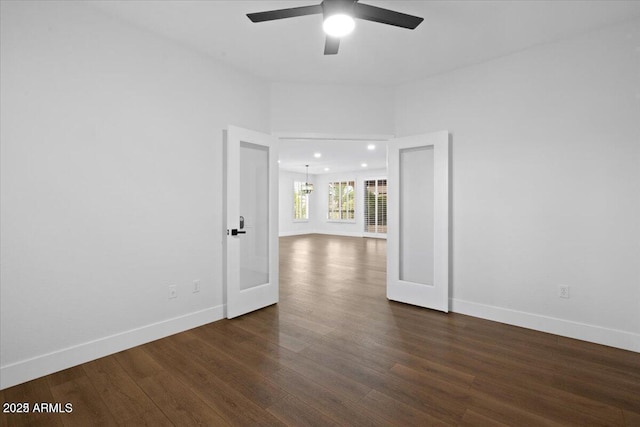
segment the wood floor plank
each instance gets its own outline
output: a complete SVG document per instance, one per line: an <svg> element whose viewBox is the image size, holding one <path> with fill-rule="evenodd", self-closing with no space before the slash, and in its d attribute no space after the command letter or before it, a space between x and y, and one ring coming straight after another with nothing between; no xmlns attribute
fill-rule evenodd
<svg viewBox="0 0 640 427"><path fill-rule="evenodd" d="M100 394L93 385L91 381L86 375L82 375L70 380L54 386L50 387L53 396L56 401L73 403L73 412L65 415L61 418L65 426L115 426L117 423L108 407L102 399ZM83 370L82 366L78 370Z"/></svg>
<svg viewBox="0 0 640 427"><path fill-rule="evenodd" d="M215 346L216 350L229 356L234 358L237 362L241 363L246 367L261 375L266 376L270 373L275 372L281 369L280 356L285 357L283 353L290 353L289 357L293 357L295 353L252 334L247 333L242 329L226 323L225 328L215 327L208 325L194 329L192 333L204 341L210 343ZM257 345L250 345L254 341L258 341ZM246 338L245 333L253 338Z"/></svg>
<svg viewBox="0 0 640 427"><path fill-rule="evenodd" d="M173 337L180 347L189 353L191 360L200 364L215 372L216 376L225 383L261 407L266 408L274 404L285 396L285 392L262 375L245 366L234 358L227 355L223 352L217 351L216 347L200 339L190 332Z"/></svg>
<svg viewBox="0 0 640 427"><path fill-rule="evenodd" d="M164 372L164 368L159 364L140 347L134 347L134 348L115 354L114 356L123 369L127 372L130 377L137 381L139 381L145 378L155 376Z"/></svg>
<svg viewBox="0 0 640 427"><path fill-rule="evenodd" d="M122 422L118 422L119 426L154 427L176 427L162 411L154 410L137 414L131 417L124 417Z"/></svg>
<svg viewBox="0 0 640 427"><path fill-rule="evenodd" d="M342 425L354 425L381 426L388 425L388 421L376 416L371 416L365 407L346 399L342 400L330 390L321 386L315 382L294 371L287 369L283 369L269 376L276 383L291 394L297 397L311 407L321 412L329 418Z"/></svg>
<svg viewBox="0 0 640 427"><path fill-rule="evenodd" d="M335 347L337 351L350 352L354 357L358 358L364 355L363 362L368 361L367 365L382 372L387 372L398 363L416 370L421 373L457 386L468 386L472 383L475 376L426 358L417 356L406 351L406 349L400 350L392 342L388 342L389 335L363 334L350 332L336 331L329 335L323 342ZM349 351L355 346L361 348L355 351ZM420 356L424 356L425 352L419 351Z"/></svg>
<svg viewBox="0 0 640 427"><path fill-rule="evenodd" d="M153 403L137 384L124 370L113 356L108 356L83 365L84 371L103 401L109 409L114 419L120 424L124 424L126 420L138 418L143 414L148 414L152 412L160 412L159 408Z"/></svg>
<svg viewBox="0 0 640 427"><path fill-rule="evenodd" d="M329 426L338 426L338 424L320 412L306 404L296 397L290 395L268 409L268 411L285 424L291 426L307 426L311 427L316 426L320 427Z"/></svg>
<svg viewBox="0 0 640 427"><path fill-rule="evenodd" d="M419 386L394 377L390 375L386 375L366 366L360 365L356 360L345 358L318 343L304 351L303 355L332 369L342 375L366 385L419 410L427 413L445 422L455 423L460 420L466 407L467 396L463 393L457 394L456 400L447 400L439 396L436 391L427 384Z"/></svg>
<svg viewBox="0 0 640 427"><path fill-rule="evenodd" d="M640 412L633 412L625 410L623 410L623 415L625 422L625 426L630 427L635 427L640 426Z"/></svg>
<svg viewBox="0 0 640 427"><path fill-rule="evenodd" d="M384 336L380 337L368 336L363 338L351 335L353 340L359 342L363 340L367 341L371 352L375 353L381 357L385 357L388 361L392 361L391 366L398 363L411 368L422 373L432 375L451 384L462 386L469 386L474 381L475 376L427 358L416 356L408 352L404 349L400 349L392 343L386 341ZM421 356L426 356L426 354L421 352Z"/></svg>
<svg viewBox="0 0 640 427"><path fill-rule="evenodd" d="M16 406L11 407L5 413L4 408L0 414L0 425L5 426L63 426L63 417L67 414L54 414L38 412L34 412L34 404L44 402L53 403L57 403L50 390L48 382L46 378L40 378L18 387L13 387L6 390L2 390L0 396L2 404L16 404ZM19 408L22 412L12 412Z"/></svg>
<svg viewBox="0 0 640 427"><path fill-rule="evenodd" d="M640 413L640 395L617 387L613 384L606 381L592 382L585 381L585 380L556 373L554 377L555 381L554 386L567 392L607 405L634 412Z"/></svg>
<svg viewBox="0 0 640 427"><path fill-rule="evenodd" d="M177 426L219 426L230 425L230 423L224 420L213 408L209 406L193 392L191 388L186 386L178 380L172 375L165 372L160 372L152 376L147 376L141 379L139 383L141 387L145 392L156 404L173 424Z"/></svg>
<svg viewBox="0 0 640 427"><path fill-rule="evenodd" d="M340 398L355 401L359 400L371 390L369 387L345 377L339 373L318 363L301 356L290 350L280 347L269 341L256 336L254 340L248 340L237 343L228 343L222 347L222 351L230 350L244 360L253 357L255 362L249 362L248 366L252 366L262 369L266 366L269 373L274 372L272 362L278 363L282 367L290 369L304 376L329 389ZM269 360L263 359L266 354ZM235 328L235 325L230 325L230 328Z"/></svg>
<svg viewBox="0 0 640 427"><path fill-rule="evenodd" d="M470 393L470 401L467 409L482 416L482 417L493 421L511 426L530 426L553 427L561 427L565 425L541 415L529 412L524 408L518 406L501 400L493 396L478 392L471 388Z"/></svg>
<svg viewBox="0 0 640 427"><path fill-rule="evenodd" d="M631 373L635 376L640 376L640 357L638 357L638 353L621 349L596 344L560 336L557 339L557 352L568 355L580 360L589 360L603 365L617 368Z"/></svg>
<svg viewBox="0 0 640 427"><path fill-rule="evenodd" d="M265 337L276 344L295 352L298 352L308 347L309 343L306 341L281 331L277 328L270 327L251 317L245 316L245 317L233 319L237 325L237 326L257 335L260 335Z"/></svg>
<svg viewBox="0 0 640 427"><path fill-rule="evenodd" d="M622 410L592 401L551 388L544 388L545 392L541 394L539 386L531 388L531 384L520 384L501 382L478 376L472 385L473 390L514 406L521 408L532 414L536 414L565 425L573 425L580 426L589 425L593 426L618 425L623 425Z"/></svg>
<svg viewBox="0 0 640 427"><path fill-rule="evenodd" d="M366 408L369 413L374 414L387 420L392 425L421 427L422 426L435 426L440 427L452 425L417 409L411 406L394 399L376 390L373 390L358 403L362 406Z"/></svg>
<svg viewBox="0 0 640 427"><path fill-rule="evenodd" d="M459 427L507 427L508 425L484 416L472 410L467 410L464 415L462 420Z"/></svg>
<svg viewBox="0 0 640 427"><path fill-rule="evenodd" d="M226 383L216 376L215 371L191 359L188 353L183 352L180 347L167 338L144 345L144 349L169 372L173 374L184 384L196 393L201 400L211 407L228 423L234 425L252 426L257 425L278 425L282 424L268 412L234 389L232 385Z"/></svg>
<svg viewBox="0 0 640 427"><path fill-rule="evenodd" d="M640 355L634 353L454 313L442 313L386 300L386 240L333 236L309 235L280 238L280 303L238 318L218 321L1 391L1 401L56 402L73 403L72 414L0 415L1 426L97 426L104 425L249 426L262 425L436 426L451 425L480 426L570 426L575 425L640 426Z"/></svg>

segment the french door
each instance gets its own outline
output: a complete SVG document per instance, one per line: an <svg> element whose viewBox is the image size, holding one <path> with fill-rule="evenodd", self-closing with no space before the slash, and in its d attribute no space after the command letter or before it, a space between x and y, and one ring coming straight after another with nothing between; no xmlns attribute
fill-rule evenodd
<svg viewBox="0 0 640 427"><path fill-rule="evenodd" d="M388 202L389 206L387 240L387 297L392 300L448 312L449 282L449 133L445 131L396 139L388 141Z"/></svg>
<svg viewBox="0 0 640 427"><path fill-rule="evenodd" d="M226 318L232 318L277 303L279 297L278 256L278 140L272 136L229 125L226 135L226 229L227 234L226 247Z"/></svg>

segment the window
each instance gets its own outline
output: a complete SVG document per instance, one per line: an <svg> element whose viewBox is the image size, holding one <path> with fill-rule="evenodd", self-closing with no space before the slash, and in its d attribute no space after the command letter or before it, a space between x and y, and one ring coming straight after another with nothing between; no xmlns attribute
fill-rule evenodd
<svg viewBox="0 0 640 427"><path fill-rule="evenodd" d="M328 212L328 220L355 220L355 181L345 181L343 182L333 182L329 183Z"/></svg>
<svg viewBox="0 0 640 427"><path fill-rule="evenodd" d="M370 180L365 180L364 185L364 229L365 233L380 233L382 234L387 232L387 179Z"/></svg>
<svg viewBox="0 0 640 427"><path fill-rule="evenodd" d="M302 188L305 183L306 182L294 181L294 220L309 220L309 195L302 192Z"/></svg>

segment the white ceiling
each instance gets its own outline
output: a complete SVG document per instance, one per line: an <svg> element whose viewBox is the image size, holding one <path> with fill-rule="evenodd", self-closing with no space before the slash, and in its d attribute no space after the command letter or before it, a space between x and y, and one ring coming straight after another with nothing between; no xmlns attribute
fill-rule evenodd
<svg viewBox="0 0 640 427"><path fill-rule="evenodd" d="M321 14L253 24L245 15L252 12L316 4L321 0L201 1L173 0L96 0L89 3L138 25L193 47L222 61L271 81L318 83L378 85L392 85L436 74L512 53L537 44L549 42L607 25L640 16L640 1L591 0L449 1L361 0L365 3L423 17L425 21L413 31L382 24L358 20L355 32L342 41L339 54L334 56L323 56L324 43Z"/></svg>
<svg viewBox="0 0 640 427"><path fill-rule="evenodd" d="M425 21L414 31L358 20L355 31L341 42L339 55L323 56L324 39L321 14L253 24L245 15L252 12L316 4L321 0L295 1L269 0L251 1L127 0L93 0L87 4L202 52L218 60L272 82L285 82L391 86L437 74L513 53L538 44L547 43L640 16L640 1L590 0L451 1L361 0L365 3L423 17ZM323 158L360 163L361 153L330 154L334 145L343 150L347 143L307 142L283 143L281 162L304 164L309 159L297 145L304 144L311 151L324 151ZM332 163L334 171L346 166ZM295 157L295 153L305 155L304 159Z"/></svg>
<svg viewBox="0 0 640 427"><path fill-rule="evenodd" d="M290 171L303 173L307 170L304 165L309 164L309 174L326 174L359 170L386 169L386 140L361 140L341 139L337 140L319 139L280 139L280 169ZM322 154L319 158L314 157L316 153ZM370 145L375 146L372 150L367 147Z"/></svg>

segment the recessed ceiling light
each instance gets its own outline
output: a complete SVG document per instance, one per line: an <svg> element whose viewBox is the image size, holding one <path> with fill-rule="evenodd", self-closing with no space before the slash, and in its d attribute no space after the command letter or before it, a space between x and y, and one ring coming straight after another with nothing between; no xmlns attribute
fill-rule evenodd
<svg viewBox="0 0 640 427"><path fill-rule="evenodd" d="M317 152L318 153L314 153L314 157L316 158L320 158L322 155L321 153Z"/></svg>
<svg viewBox="0 0 640 427"><path fill-rule="evenodd" d="M280 162L282 161L278 160L278 164L282 163Z"/></svg>
<svg viewBox="0 0 640 427"><path fill-rule="evenodd" d="M355 23L354 19L350 16L345 14L337 14L330 16L324 20L323 28L326 34L330 36L339 38L345 36L349 34L353 31L355 27Z"/></svg>
<svg viewBox="0 0 640 427"><path fill-rule="evenodd" d="M327 167L326 168L325 166L324 171L328 171L331 169Z"/></svg>
<svg viewBox="0 0 640 427"><path fill-rule="evenodd" d="M367 167L368 166L367 163L362 163L361 166L363 167Z"/></svg>
<svg viewBox="0 0 640 427"><path fill-rule="evenodd" d="M367 147L368 150L375 150L376 146L373 144L369 144Z"/></svg>

